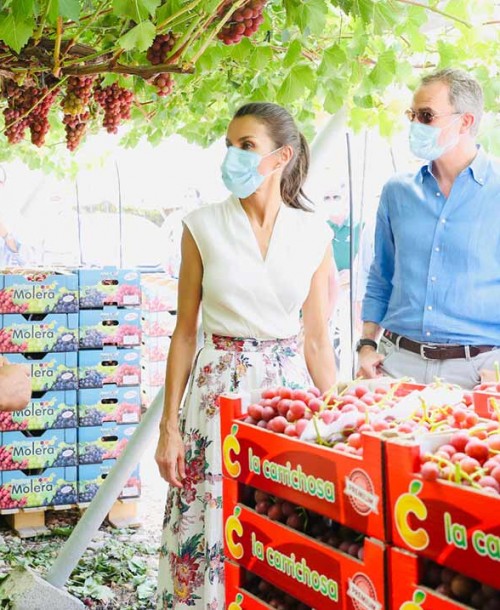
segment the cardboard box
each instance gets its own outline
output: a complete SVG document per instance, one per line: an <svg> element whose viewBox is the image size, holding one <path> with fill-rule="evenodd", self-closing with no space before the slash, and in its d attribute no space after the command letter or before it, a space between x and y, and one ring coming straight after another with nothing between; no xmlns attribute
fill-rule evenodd
<svg viewBox="0 0 500 610"><path fill-rule="evenodd" d="M140 310L136 309L119 309L115 307L106 307L105 309L99 310L82 310L79 315L80 331L80 349L99 349L107 345L111 345L119 347L135 347L141 345Z"/></svg>
<svg viewBox="0 0 500 610"><path fill-rule="evenodd" d="M17 470L0 472L0 509L30 508L60 505L72 505L77 503L77 467L69 467L47 468L41 473L33 475Z"/></svg>
<svg viewBox="0 0 500 610"><path fill-rule="evenodd" d="M108 459L117 459L126 446L136 429L138 425L119 425L109 422L100 426L80 428L78 436L78 464L99 464Z"/></svg>
<svg viewBox="0 0 500 610"><path fill-rule="evenodd" d="M387 469L388 513L391 525L391 538L395 546L415 552L493 587L499 587L500 563L500 495L495 496L444 480L429 481L423 480L420 474L420 447L416 444L409 444L402 441L386 442Z"/></svg>
<svg viewBox="0 0 500 610"><path fill-rule="evenodd" d="M19 430L45 430L50 429L73 428L77 427L77 393L74 389L69 391L53 392L44 393L38 397L33 397L27 407L21 411L9 412L0 412L0 431Z"/></svg>
<svg viewBox="0 0 500 610"><path fill-rule="evenodd" d="M148 408L151 403L162 389L163 389L163 385L152 386L144 383L141 387L141 402L144 407Z"/></svg>
<svg viewBox="0 0 500 610"><path fill-rule="evenodd" d="M138 423L141 417L141 400L140 387L119 387L108 385L102 388L78 390L78 426L99 426L104 422L114 422L123 424Z"/></svg>
<svg viewBox="0 0 500 610"><path fill-rule="evenodd" d="M78 276L74 273L59 274L55 275L51 272L28 272L20 274L0 274L0 313L78 313Z"/></svg>
<svg viewBox="0 0 500 610"><path fill-rule="evenodd" d="M10 431L1 433L0 462L0 470L19 470L64 467L77 465L77 429L71 429L49 430L29 436L25 431Z"/></svg>
<svg viewBox="0 0 500 610"><path fill-rule="evenodd" d="M133 270L119 269L112 267L105 267L98 269L79 269L80 304L80 309L98 309L108 305L114 305L122 307L127 306L139 306L141 302L140 276L138 272Z"/></svg>
<svg viewBox="0 0 500 610"><path fill-rule="evenodd" d="M161 312L165 311L174 312L177 308L178 279L170 277L167 273L149 273L141 275L142 303L142 307L143 311L152 312Z"/></svg>
<svg viewBox="0 0 500 610"><path fill-rule="evenodd" d="M93 498L108 475L116 463L116 459L108 459L99 464L78 465L78 502L84 503L91 502ZM141 490L141 484L139 470L139 466L132 472L118 498L130 498L140 496Z"/></svg>
<svg viewBox="0 0 500 610"><path fill-rule="evenodd" d="M385 609L385 547L383 543L367 537L364 541L364 560L360 561L307 536L269 519L240 504L232 504L226 496L223 500L225 557L229 560L235 562L306 604L321 610L339 609L360 610L366 608L381 610Z"/></svg>
<svg viewBox="0 0 500 610"><path fill-rule="evenodd" d="M127 386L137 386L141 383L140 349L123 350L110 347L107 347L101 350L80 351L79 356L79 386L81 389L98 388L103 387L103 385L112 384L120 387Z"/></svg>
<svg viewBox="0 0 500 610"><path fill-rule="evenodd" d="M149 362L143 358L141 360L141 381L143 385L150 386L159 386L164 385L166 373L166 361Z"/></svg>
<svg viewBox="0 0 500 610"><path fill-rule="evenodd" d="M22 364L29 367L31 372L32 392L38 392L76 390L78 387L78 356L77 352L62 352L58 353L38 354L3 354L11 364Z"/></svg>
<svg viewBox="0 0 500 610"><path fill-rule="evenodd" d="M383 452L383 443L376 435L363 434L363 456L355 456L272 432L250 424L246 424L238 417L241 407L241 400L227 395L220 397L221 427L223 454L223 474L230 480L257 488L329 517L333 520L381 540L386 539L386 529L384 509Z"/></svg>
<svg viewBox="0 0 500 610"><path fill-rule="evenodd" d="M171 313L167 311L161 312L144 312L143 310L141 317L141 322L142 332L150 337L171 336L175 328L177 320L177 316L176 313Z"/></svg>
<svg viewBox="0 0 500 610"><path fill-rule="evenodd" d="M150 337L147 335L142 334L141 349L142 356L144 360L149 362L166 361L170 347L171 339L169 336L157 337Z"/></svg>
<svg viewBox="0 0 500 610"><path fill-rule="evenodd" d="M76 351L78 347L79 330L78 323L78 314L23 314L2 314L0 321L0 351L4 353L29 352L36 352L40 353Z"/></svg>

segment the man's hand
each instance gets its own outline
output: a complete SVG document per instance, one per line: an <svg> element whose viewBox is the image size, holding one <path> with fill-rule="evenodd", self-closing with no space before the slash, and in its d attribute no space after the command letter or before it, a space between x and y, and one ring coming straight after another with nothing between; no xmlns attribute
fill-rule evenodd
<svg viewBox="0 0 500 610"><path fill-rule="evenodd" d="M28 366L20 365L2 364L0 367L0 411L15 411L24 409L31 400L31 385L30 370Z"/></svg>
<svg viewBox="0 0 500 610"><path fill-rule="evenodd" d="M366 379L370 379L382 376L380 369L380 367L384 359L384 356L376 351L373 347L368 345L362 347L359 353L358 360L358 369L357 376Z"/></svg>

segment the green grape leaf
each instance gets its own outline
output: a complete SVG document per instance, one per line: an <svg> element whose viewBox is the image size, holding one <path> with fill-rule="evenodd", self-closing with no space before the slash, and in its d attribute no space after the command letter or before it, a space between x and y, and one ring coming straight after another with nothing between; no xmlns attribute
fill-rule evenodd
<svg viewBox="0 0 500 610"><path fill-rule="evenodd" d="M160 0L113 0L113 10L115 14L120 17L126 17L131 19L137 23L144 21L150 16L154 15L156 10L160 3Z"/></svg>
<svg viewBox="0 0 500 610"><path fill-rule="evenodd" d="M396 61L395 51L389 50L381 54L376 64L370 73L369 76L370 81L379 88L385 88L393 81L396 71L397 62Z"/></svg>
<svg viewBox="0 0 500 610"><path fill-rule="evenodd" d="M26 15L16 18L13 13L0 13L0 39L15 51L19 53L28 41L34 31L35 23L32 16Z"/></svg>
<svg viewBox="0 0 500 610"><path fill-rule="evenodd" d="M337 68L347 62L347 56L344 49L340 45L336 43L324 51L322 60L318 70L318 75L325 78L335 72Z"/></svg>
<svg viewBox="0 0 500 610"><path fill-rule="evenodd" d="M138 24L118 39L117 43L123 50L130 50L135 49L139 51L146 51L151 46L156 34L156 29L154 24L150 20L144 21Z"/></svg>
<svg viewBox="0 0 500 610"><path fill-rule="evenodd" d="M288 68L292 66L298 61L301 56L302 50L302 46L301 42L297 39L293 40L288 48L288 50L283 60L283 65Z"/></svg>

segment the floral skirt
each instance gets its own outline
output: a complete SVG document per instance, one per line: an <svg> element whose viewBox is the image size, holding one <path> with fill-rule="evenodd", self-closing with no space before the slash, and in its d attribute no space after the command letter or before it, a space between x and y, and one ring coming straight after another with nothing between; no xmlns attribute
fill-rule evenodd
<svg viewBox="0 0 500 610"><path fill-rule="evenodd" d="M298 349L296 338L277 340L238 339L213 335L197 355L184 402L179 426L185 445L186 476L182 489L171 487L168 493L160 552L158 599L157 610L195 608L199 610L225 610L222 505L222 476L220 430L218 396L225 392L245 393L263 387L282 385L293 387L310 385L311 381L303 358Z"/></svg>

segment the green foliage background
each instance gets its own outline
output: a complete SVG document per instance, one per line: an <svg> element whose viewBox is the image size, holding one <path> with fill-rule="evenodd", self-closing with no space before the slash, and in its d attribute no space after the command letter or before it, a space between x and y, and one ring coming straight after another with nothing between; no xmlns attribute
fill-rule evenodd
<svg viewBox="0 0 500 610"><path fill-rule="evenodd" d="M120 143L131 148L143 137L156 144L174 132L205 146L222 135L233 110L245 100L273 100L291 109L308 136L313 135L316 117L322 113L334 114L343 106L347 108L353 130L376 126L384 136L390 136L399 125L409 97L400 93L416 85L423 71L449 66L463 67L476 76L484 86L487 109L493 115L482 139L488 149L500 153L498 114L500 107L500 54L499 15L492 0L268 0L265 11L265 20L257 34L235 46L226 46L214 36L221 20L216 15L222 0L4 0L0 14L0 40L11 48L0 52L0 78L6 69L18 79L40 74L40 63L36 56L12 69L12 49L23 59L23 50L44 41L55 41L58 18L62 29L62 41L75 40L95 50L93 61L111 57L125 67L147 67L145 52L156 34L171 30L177 35L180 54L175 68L193 73L175 74L175 91L167 98L159 98L150 84L140 77L103 72L105 85L115 81L136 91L137 100L128 127L124 128ZM11 147L0 134L0 161L20 157L31 166L62 173L75 168L77 157L66 151L60 108L54 107L51 118L52 127L46 147L37 149L27 142ZM61 76L67 75L78 62L63 58ZM100 116L95 117L94 132L100 128Z"/></svg>

